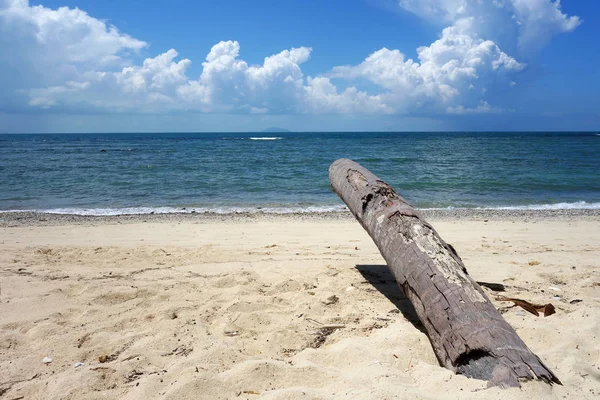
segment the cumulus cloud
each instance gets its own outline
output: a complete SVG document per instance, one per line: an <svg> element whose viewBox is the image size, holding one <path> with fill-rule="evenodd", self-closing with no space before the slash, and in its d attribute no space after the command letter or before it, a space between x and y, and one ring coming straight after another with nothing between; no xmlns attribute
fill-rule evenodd
<svg viewBox="0 0 600 400"><path fill-rule="evenodd" d="M178 61L173 60L179 55L176 51L172 49L155 57L146 59L141 66L127 66L116 72L97 71L89 70L79 75L79 81L68 81L62 85L51 86L44 88L33 88L28 91L30 105L47 108L59 106L64 108L86 106L114 111L152 111L181 108L175 96L179 87L187 83L186 71L191 64L190 60L185 59Z"/></svg>
<svg viewBox="0 0 600 400"><path fill-rule="evenodd" d="M452 25L460 28L467 34L477 37L492 40L504 47L510 47L514 44L521 54L525 55L529 52L541 49L554 35L574 30L582 22L579 17L566 15L562 12L560 0L420 0L399 0L400 7L421 17L439 24ZM465 20L470 21L466 24L462 24Z"/></svg>
<svg viewBox="0 0 600 400"><path fill-rule="evenodd" d="M508 84L510 75L522 70L525 66L506 54L492 41L473 38L454 26L443 30L440 39L426 47L420 47L417 51L419 62L408 59L398 50L382 49L373 53L357 66L346 66L334 68L330 76L338 78L351 79L364 78L387 90L381 96L383 102L398 110L413 111L427 104L441 107L445 109L444 105L471 101L478 102L480 96L486 92L485 86L495 81L504 81Z"/></svg>
<svg viewBox="0 0 600 400"><path fill-rule="evenodd" d="M323 113L411 114L428 113L466 114L499 112L499 108L490 105L488 97L495 87L512 88L516 75L526 67L526 63L510 51L515 50L519 54L544 45L554 34L574 30L582 21L562 13L559 1L543 0L400 0L399 5L404 9L445 26L438 39L429 45L418 48L415 60L406 57L400 50L383 48L374 52L358 65L339 66L314 77L304 75L301 66L310 60L312 47L291 48L266 57L260 65L249 65L241 56L239 42L231 40L219 42L211 48L202 64L202 73L196 77L188 76L192 60L183 58L173 49L135 64L133 55L148 44L119 31L116 27L94 18L82 10L63 7L56 9L30 5L27 0L0 0L0 51L10 56L0 66L0 107L15 103L15 96L23 95L28 108L71 109L94 109L112 112L166 112L174 110L191 110L201 112L230 112L256 114ZM368 89L359 90L353 85L355 81L368 82ZM338 88L340 80L345 88Z"/></svg>
<svg viewBox="0 0 600 400"><path fill-rule="evenodd" d="M450 114L460 115L471 114L478 114L499 113L503 111L498 108L492 107L485 101L481 101L476 107L472 108L466 108L462 105L455 107L447 107L447 113Z"/></svg>
<svg viewBox="0 0 600 400"><path fill-rule="evenodd" d="M382 95L369 95L364 91L360 91L354 87L350 87L341 92L339 92L336 86L332 84L330 79L326 77L309 78L307 86L304 89L304 103L302 109L303 112L312 113L339 113L346 114L353 113L364 114L362 113L389 114L396 112L392 107L384 103Z"/></svg>
<svg viewBox="0 0 600 400"><path fill-rule="evenodd" d="M44 85L60 83L76 78L82 73L91 68L106 67L124 62L123 56L139 50L148 44L123 33L115 27L90 16L82 10L63 7L54 10L41 6L29 6L28 0L0 0L0 48L3 54L3 60L0 67L0 81L3 87L11 87L33 83Z"/></svg>
<svg viewBox="0 0 600 400"><path fill-rule="evenodd" d="M190 96L196 94L198 99L214 109L249 109L253 108L277 112L289 112L298 102L303 83L303 74L299 65L309 60L312 49L308 47L293 48L265 58L262 65L250 66L244 61L239 58L240 44L236 41L225 41L213 46L204 63L202 73L197 81L191 81L189 87L183 87L179 90L190 100Z"/></svg>
<svg viewBox="0 0 600 400"><path fill-rule="evenodd" d="M141 66L129 66L115 72L89 71L81 75L79 81L69 81L63 85L30 90L30 105L47 107L60 105L65 106L87 102L96 107L112 109L116 111L141 111L152 112L176 109L186 109L206 112L227 111L259 113L274 112L291 112L300 108L303 98L303 76L299 64L309 60L311 48L294 48L266 58L261 66L250 66L238 57L240 46L237 41L224 41L214 45L204 61L202 75L196 80L189 79L186 72L192 63L189 59L176 60L178 53L172 49L153 58L146 59Z"/></svg>

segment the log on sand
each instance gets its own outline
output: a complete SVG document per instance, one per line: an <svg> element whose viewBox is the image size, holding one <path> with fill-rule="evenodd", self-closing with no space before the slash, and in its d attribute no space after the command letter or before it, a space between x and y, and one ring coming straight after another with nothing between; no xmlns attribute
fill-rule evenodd
<svg viewBox="0 0 600 400"><path fill-rule="evenodd" d="M376 244L401 289L411 302L426 331L436 355L441 365L455 372L469 377L488 381L488 386L519 387L522 380L542 380L548 383L561 383L557 378L525 344L513 329L503 318L474 279L470 277L461 259L452 246L443 241L432 226L428 223L399 195L388 185L359 164L347 159L339 159L329 167L329 176L333 190L345 203Z"/></svg>

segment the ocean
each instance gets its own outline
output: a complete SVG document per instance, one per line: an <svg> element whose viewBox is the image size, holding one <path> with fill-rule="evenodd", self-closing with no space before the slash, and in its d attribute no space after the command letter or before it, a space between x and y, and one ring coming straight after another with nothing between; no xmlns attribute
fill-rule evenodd
<svg viewBox="0 0 600 400"><path fill-rule="evenodd" d="M371 133L351 133L214 133L54 134L0 135L0 211L38 211L73 214L102 215L180 212L208 212L223 213L246 212L284 213L297 212L332 212L344 210L343 202L329 189L328 166L341 157L353 159L393 186L404 198L417 208L561 209L576 208L600 208L600 133Z"/></svg>

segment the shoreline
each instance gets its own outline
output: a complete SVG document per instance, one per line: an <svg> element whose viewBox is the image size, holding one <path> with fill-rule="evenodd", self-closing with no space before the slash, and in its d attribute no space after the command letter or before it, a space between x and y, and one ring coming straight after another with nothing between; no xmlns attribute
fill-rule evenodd
<svg viewBox="0 0 600 400"><path fill-rule="evenodd" d="M207 222L238 223L262 221L351 221L355 219L349 211L302 213L285 213L243 212L229 213L225 214L208 212L198 213L162 213L106 215L83 215L50 213L31 211L18 211L16 212L0 212L0 227L33 226L44 226L104 224L142 223L181 222L206 223ZM510 220L527 222L532 221L585 219L600 221L600 209L573 209L539 210L475 209L416 209L426 220L441 221L452 221L456 220L477 221L485 220L498 221Z"/></svg>

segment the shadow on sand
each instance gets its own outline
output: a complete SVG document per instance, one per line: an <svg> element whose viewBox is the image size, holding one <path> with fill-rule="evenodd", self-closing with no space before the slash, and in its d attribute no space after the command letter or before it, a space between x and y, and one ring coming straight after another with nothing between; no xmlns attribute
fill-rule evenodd
<svg viewBox="0 0 600 400"><path fill-rule="evenodd" d="M356 268L361 274L370 284L387 298L401 312L404 317L423 333L426 333L424 327L420 321L413 306L400 289L394 277L386 265L356 265Z"/></svg>

